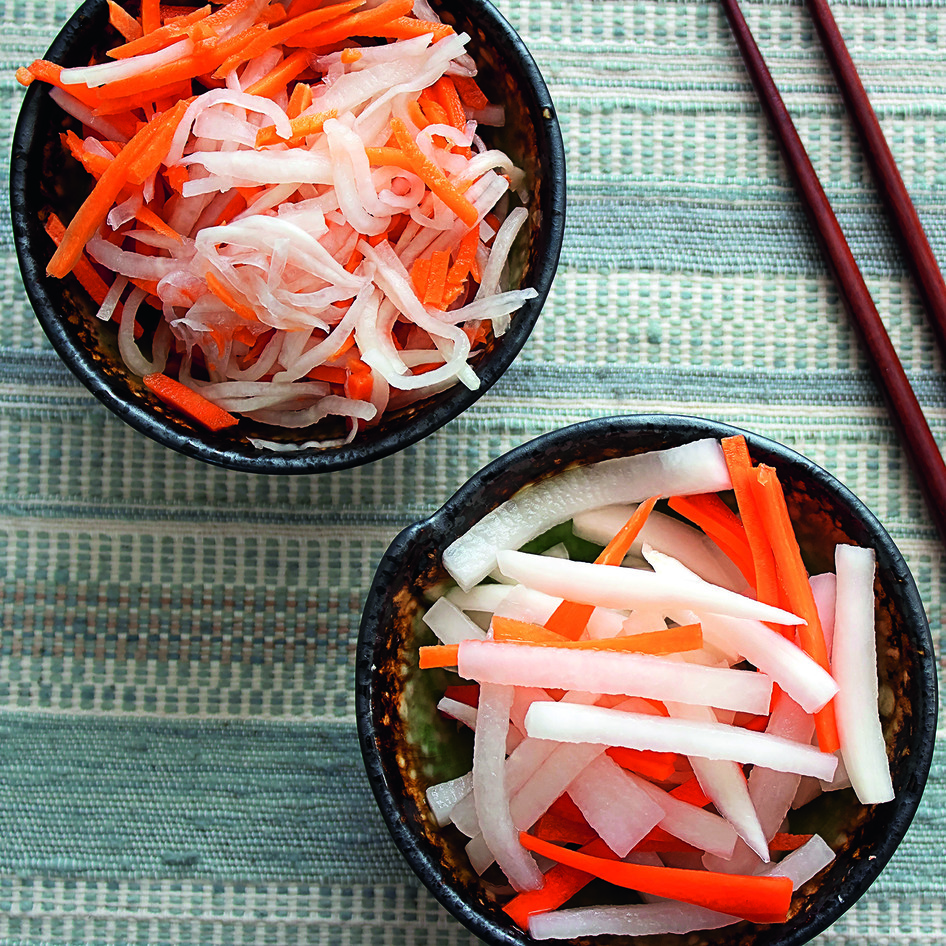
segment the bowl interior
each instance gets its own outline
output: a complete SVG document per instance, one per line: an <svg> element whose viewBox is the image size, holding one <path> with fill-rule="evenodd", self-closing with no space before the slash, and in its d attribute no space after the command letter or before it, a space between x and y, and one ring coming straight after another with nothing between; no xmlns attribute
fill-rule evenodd
<svg viewBox="0 0 946 946"><path fill-rule="evenodd" d="M346 445L277 453L253 447L250 437L293 444L345 437L342 423L332 418L315 427L290 432L241 419L238 426L215 434L166 409L123 364L118 352L115 326L93 318L96 307L72 276L62 281L47 277L44 271L54 249L42 226L49 209L68 222L90 188L88 177L60 143L60 134L68 128L82 130L53 103L44 84L36 81L27 92L14 134L11 173L11 200L14 236L24 282L35 312L56 350L80 379L102 402L136 429L185 454L225 466L255 472L318 472L349 467L388 455L428 435L465 410L501 376L528 338L548 293L558 260L564 227L565 166L561 134L547 88L526 46L488 0L433 0L443 19L471 36L468 48L481 69L477 79L490 100L506 106L505 128L483 130L490 143L502 148L527 172L527 185L532 195L529 220L520 233L509 264L510 288L533 288L539 293L516 313L508 331L499 338L492 337L473 364L482 385L474 392L461 384L385 416ZM79 65L111 45L106 0L86 0L64 27L45 57L65 65ZM143 311L142 320L159 318Z"/></svg>
<svg viewBox="0 0 946 946"><path fill-rule="evenodd" d="M458 739L456 726L435 711L447 672L416 671L416 647L433 639L420 620L432 590L449 580L440 563L442 549L478 519L522 487L578 461L591 462L745 431L693 418L654 416L602 419L574 425L517 448L476 475L438 513L402 532L384 557L367 600L360 635L356 675L358 720L369 778L394 839L414 870L444 905L477 934L492 943L530 943L501 910L495 890L472 874L463 851L464 837L437 827L427 815L424 793L428 785L470 770L470 742ZM812 825L799 818L793 830L820 832L839 854L834 863L795 894L790 918L784 925L760 926L744 923L713 933L637 938L639 943L724 943L742 946L802 944L835 920L864 892L890 858L915 813L931 762L937 706L935 666L928 623L913 580L895 545L868 509L825 471L796 453L765 439L746 433L753 459L777 468L810 572L833 570L833 546L840 542L871 546L878 552L876 578L878 657L883 719L897 800L882 806L861 807L850 790L826 794L805 810ZM627 942L619 938L596 937L594 942Z"/></svg>

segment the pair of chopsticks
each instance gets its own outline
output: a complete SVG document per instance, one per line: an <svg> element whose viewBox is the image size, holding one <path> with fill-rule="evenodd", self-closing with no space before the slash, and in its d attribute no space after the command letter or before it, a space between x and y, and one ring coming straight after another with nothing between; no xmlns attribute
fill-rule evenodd
<svg viewBox="0 0 946 946"><path fill-rule="evenodd" d="M941 537L946 541L946 464L846 240L795 127L736 0L721 0L746 66L801 196L846 308L865 347L875 375ZM914 277L941 350L946 355L946 285L878 121L826 0L808 0L809 8L866 155L913 270Z"/></svg>

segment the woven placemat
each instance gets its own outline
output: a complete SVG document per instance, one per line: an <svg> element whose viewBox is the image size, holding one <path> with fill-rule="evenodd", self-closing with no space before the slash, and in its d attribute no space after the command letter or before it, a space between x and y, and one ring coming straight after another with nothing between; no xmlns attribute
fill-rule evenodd
<svg viewBox="0 0 946 946"><path fill-rule="evenodd" d="M503 0L499 6L527 41L548 81L564 131L569 173L568 223L561 268L535 333L511 370L474 408L422 443L369 467L315 478L264 477L222 471L179 456L137 435L98 404L58 361L34 320L18 274L7 209L0 220L0 823L0 942L7 944L232 943L469 944L473 938L436 904L400 860L374 806L360 760L353 715L353 653L362 600L381 554L400 528L436 508L475 470L513 445L568 422L615 413L663 411L713 417L787 443L830 470L865 500L889 530L913 569L941 649L944 578L943 551L760 112L719 6L697 0ZM747 13L938 438L946 438L946 374L804 9L794 2L749 3ZM946 257L946 6L862 0L835 4L838 19L940 260ZM918 817L889 867L865 897L817 942L819 946L943 944L946 773L941 749ZM0 135L8 144L22 95L13 71L41 54L74 8L63 1L10 0L0 19Z"/></svg>

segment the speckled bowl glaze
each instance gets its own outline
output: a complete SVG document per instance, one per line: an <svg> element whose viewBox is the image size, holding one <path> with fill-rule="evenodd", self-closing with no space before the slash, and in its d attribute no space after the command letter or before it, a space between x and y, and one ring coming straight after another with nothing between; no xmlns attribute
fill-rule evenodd
<svg viewBox="0 0 946 946"><path fill-rule="evenodd" d="M428 785L469 770L470 742L460 744L455 727L434 709L445 682L439 671L416 672L417 647L433 640L420 620L433 590L449 580L440 563L445 546L491 509L530 484L570 466L677 445L697 439L745 433L753 460L773 465L779 472L806 562L812 573L833 569L833 547L839 541L872 547L877 551L876 604L881 707L897 800L885 805L861 807L850 790L821 796L829 804L815 815L814 827L839 852L835 862L796 893L786 924L756 926L745 922L716 932L643 938L599 937L590 942L701 946L722 943L732 946L799 946L836 921L875 880L901 841L917 809L930 766L936 729L937 685L929 625L913 579L893 541L867 507L831 475L796 452L764 438L711 421L689 417L652 415L595 419L549 433L511 451L481 470L432 516L405 529L393 543L380 564L365 605L358 644L356 672L356 708L361 744L370 783L397 846L419 877L454 916L489 944L525 944L532 941L503 912L494 892L470 871L459 835L437 827L427 813L424 794Z"/></svg>
<svg viewBox="0 0 946 946"><path fill-rule="evenodd" d="M41 216L49 206L68 221L89 189L85 174L60 146L59 133L75 124L56 107L43 84L36 81L27 92L14 133L11 174L11 200L14 236L23 279L36 315L58 354L95 396L132 427L181 453L229 468L258 473L316 473L351 467L384 457L422 439L450 421L481 397L507 369L529 336L547 296L557 265L564 231L565 163L560 129L546 85L523 41L488 0L433 0L443 19L471 36L468 48L479 65L478 80L490 99L506 107L506 127L488 130L490 143L506 150L527 173L532 196L529 221L519 236L510 261L510 288L534 288L538 294L514 315L510 329L500 338L492 338L473 366L482 384L473 392L461 384L385 417L344 446L279 453L253 447L249 437L301 443L345 435L337 420L294 432L270 428L242 418L238 426L214 434L166 409L121 362L114 326L94 319L95 307L72 276L62 281L46 277L45 269L54 247L42 228ZM86 0L58 35L45 57L67 66L87 63L90 51L100 51L108 33L106 0Z"/></svg>

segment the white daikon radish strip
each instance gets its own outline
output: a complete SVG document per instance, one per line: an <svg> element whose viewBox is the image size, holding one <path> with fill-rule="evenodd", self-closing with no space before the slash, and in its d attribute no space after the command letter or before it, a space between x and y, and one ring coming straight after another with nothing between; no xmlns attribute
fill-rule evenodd
<svg viewBox="0 0 946 946"><path fill-rule="evenodd" d="M659 823L660 827L675 837L702 850L725 858L732 855L738 838L737 833L727 821L718 815L676 798L662 789L632 772L627 772L628 776L659 805L664 809L665 813Z"/></svg>
<svg viewBox="0 0 946 946"><path fill-rule="evenodd" d="M749 795L747 782L742 768L737 762L709 759L693 756L688 759L700 786L719 812L733 827L742 840L766 863L769 859L768 845L755 808ZM706 723L717 723L717 717L711 708L670 703L666 707L671 716L680 719Z"/></svg>
<svg viewBox="0 0 946 946"><path fill-rule="evenodd" d="M748 661L770 677L810 714L826 705L837 692L838 688L834 679L799 647L760 621L752 621L735 618L721 618L717 615L703 614L701 620L704 638L709 642L725 650L734 648Z"/></svg>
<svg viewBox="0 0 946 946"><path fill-rule="evenodd" d="M548 939L567 940L606 934L632 937L665 934L683 934L697 930L718 929L741 922L740 918L712 911L706 908L675 901L663 900L651 903L615 906L596 906L562 909L536 914L530 917L528 930L531 937L538 940Z"/></svg>
<svg viewBox="0 0 946 946"><path fill-rule="evenodd" d="M576 467L531 485L490 512L448 547L443 554L443 565L461 587L468 590L496 568L496 553L503 549L516 549L554 526L566 521L582 511L615 502L639 502L653 495L689 494L731 488L729 476L718 442L708 439L668 449Z"/></svg>
<svg viewBox="0 0 946 946"><path fill-rule="evenodd" d="M588 823L615 854L623 858L665 817L666 811L656 798L652 797L615 762L605 754L601 754L580 773L568 786L567 792Z"/></svg>
<svg viewBox="0 0 946 946"><path fill-rule="evenodd" d="M810 583L824 634L826 649L829 661L832 657L836 606L837 588L836 574L832 573L824 573L810 577Z"/></svg>
<svg viewBox="0 0 946 946"><path fill-rule="evenodd" d="M187 56L194 48L194 44L188 37L178 42L152 53L141 54L123 59L87 66L65 68L60 71L60 80L63 85L83 85L93 88L112 82L119 82L134 76L144 74L158 67Z"/></svg>
<svg viewBox="0 0 946 946"><path fill-rule="evenodd" d="M118 343L121 357L130 370L141 377L156 372L163 371L167 355L166 350L163 356L154 344L153 360L149 361L142 353L135 340L134 329L137 311L146 294L142 289L134 287L124 304L118 331Z"/></svg>
<svg viewBox="0 0 946 946"><path fill-rule="evenodd" d="M580 651L565 648L468 640L460 643L458 650L458 673L467 679L521 686L537 686L689 702L756 714L768 713L773 681L766 675L750 671L709 668L645 654L588 650Z"/></svg>
<svg viewBox="0 0 946 946"><path fill-rule="evenodd" d="M690 609L700 615L707 612L766 621L794 626L805 622L798 616L699 579L681 580L676 577L669 578L648 570L627 568L576 561L549 560L537 555L511 550L497 552L497 562L503 574L532 588L585 604L628 610L643 606Z"/></svg>
<svg viewBox="0 0 946 946"><path fill-rule="evenodd" d="M522 847L510 813L510 807L505 785L505 746L509 720L509 713L514 695L512 687L481 685L478 707L478 723L474 739L473 758L473 794L476 811L484 841L502 870L517 891L536 889L544 884L542 875L530 854Z"/></svg>
<svg viewBox="0 0 946 946"><path fill-rule="evenodd" d="M878 676L876 650L874 578L875 556L873 550L850 545L837 545L835 557L837 584L836 615L833 649L833 670L841 690L835 700L841 754L856 795L862 804L877 804L893 800L894 794L878 707Z"/></svg>
<svg viewBox="0 0 946 946"><path fill-rule="evenodd" d="M498 610L515 586L500 584L482 584L476 586L468 591L464 591L456 587L452 587L445 595L454 605L463 611L494 613Z"/></svg>
<svg viewBox="0 0 946 946"><path fill-rule="evenodd" d="M814 834L803 846L788 854L779 862L765 867L758 872L762 876L786 876L791 878L795 891L810 880L818 873L834 861L836 854L819 835Z"/></svg>
<svg viewBox="0 0 946 946"><path fill-rule="evenodd" d="M462 723L470 729L475 731L476 727L477 713L477 708L468 704L444 696L437 704L437 710L445 715Z"/></svg>
<svg viewBox="0 0 946 946"><path fill-rule="evenodd" d="M97 116L92 109L63 89L54 86L49 88L49 96L62 110L82 123L83 127L91 130L101 135L103 139L125 143L129 140L129 136L119 130L103 116Z"/></svg>
<svg viewBox="0 0 946 946"><path fill-rule="evenodd" d="M810 746L782 738L716 722L651 716L596 706L566 706L551 702L534 704L526 716L526 732L530 737L551 739L571 743L593 743L662 752L676 752L692 757L761 765L783 771L829 778L833 775L837 759ZM678 671L693 665L675 664Z"/></svg>
<svg viewBox="0 0 946 946"><path fill-rule="evenodd" d="M428 626L443 644L457 644L464 639L485 639L486 635L481 629L446 597L441 597L428 609L423 618L424 623Z"/></svg>
<svg viewBox="0 0 946 946"><path fill-rule="evenodd" d="M604 751L605 747L563 746L553 741L532 739L527 737L509 757L506 764L507 792L510 798L510 812L517 830L528 830L566 789L570 781L580 773L582 769ZM473 823L462 801L454 810L455 822L472 837L465 850L475 871L481 874L493 863L493 858L481 836L472 836ZM595 694L567 693L561 702L566 703L594 702Z"/></svg>
<svg viewBox="0 0 946 946"><path fill-rule="evenodd" d="M96 314L96 318L103 321L109 321L113 316L120 300L121 296L128 284L128 278L121 276L116 276L108 290Z"/></svg>
<svg viewBox="0 0 946 946"><path fill-rule="evenodd" d="M667 623L663 609L645 608L635 609L623 622L620 634L626 636L652 632L658 630L666 629ZM695 620L687 623L699 623ZM595 637L590 632L588 637Z"/></svg>
<svg viewBox="0 0 946 946"><path fill-rule="evenodd" d="M755 808L766 842L770 842L783 823L799 788L802 776L792 773L780 772L757 765L752 769L747 780L749 795ZM814 719L785 694L781 693L775 703L765 732L770 735L786 738L799 743L810 743L814 732ZM746 874L755 872L763 862L741 839L732 857L725 859L709 856L703 858L706 869L727 873Z"/></svg>
<svg viewBox="0 0 946 946"><path fill-rule="evenodd" d="M450 813L458 802L465 797L469 797L472 790L472 773L470 772L456 778L430 786L426 792L428 806L438 826L442 827L450 823Z"/></svg>
<svg viewBox="0 0 946 946"><path fill-rule="evenodd" d="M630 549L630 555L639 557L644 543L666 554L671 554L704 580L743 594L747 588L746 580L735 566L703 532L679 520L655 511L649 516ZM603 546L607 544L627 521L635 507L631 505L612 505L577 514L573 520L573 530L576 536Z"/></svg>

